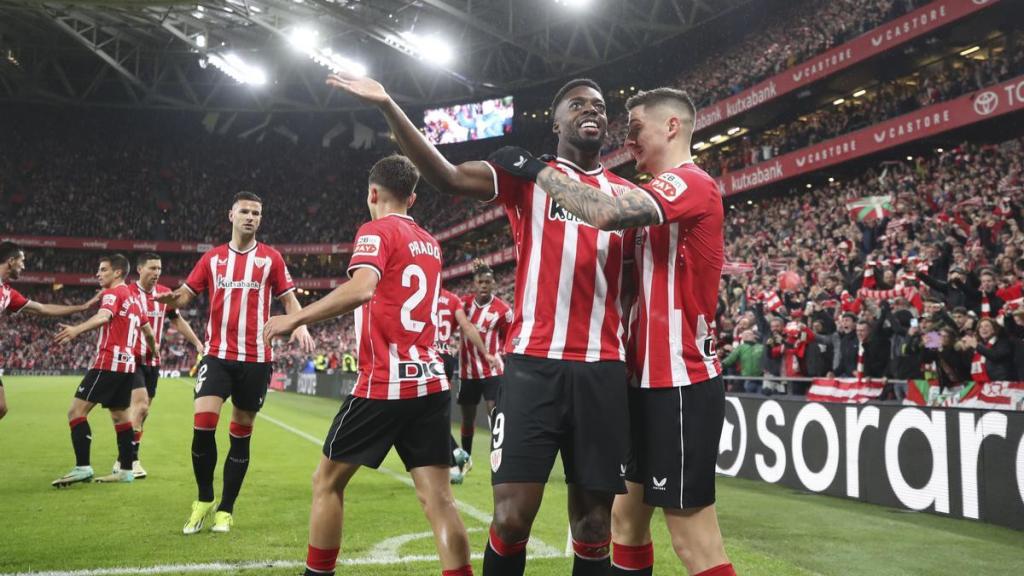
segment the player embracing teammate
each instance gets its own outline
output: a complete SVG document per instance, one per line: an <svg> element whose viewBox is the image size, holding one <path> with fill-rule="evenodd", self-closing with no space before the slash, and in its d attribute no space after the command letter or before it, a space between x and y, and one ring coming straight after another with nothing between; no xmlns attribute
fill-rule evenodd
<svg viewBox="0 0 1024 576"><path fill-rule="evenodd" d="M628 101L629 127L625 144L637 161L637 169L654 175L649 183L615 198L553 169L521 149L503 148L490 159L510 173L532 182L573 215L605 231L637 227L635 254L639 293L631 313L629 345L631 434L632 438L628 494L616 499L613 518L614 574L651 575L654 561L649 528L654 508L663 509L675 551L691 575L726 576L735 574L724 549L715 509L715 469L725 405L720 363L715 351L714 330L718 286L724 259L723 206L716 182L692 162L690 145L695 119L695 106L684 92L668 87L639 93Z"/></svg>

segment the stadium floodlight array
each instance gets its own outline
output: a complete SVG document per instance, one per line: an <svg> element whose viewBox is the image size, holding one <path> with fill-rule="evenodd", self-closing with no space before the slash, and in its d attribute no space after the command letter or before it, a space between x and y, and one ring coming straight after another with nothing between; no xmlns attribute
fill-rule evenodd
<svg viewBox="0 0 1024 576"><path fill-rule="evenodd" d="M232 52L222 54L210 53L207 58L208 63L214 66L230 77L240 83L256 86L266 85L267 79L265 72L260 68L245 62L236 54Z"/></svg>
<svg viewBox="0 0 1024 576"><path fill-rule="evenodd" d="M430 65L442 67L448 66L454 59L454 52L450 44L437 34L423 35L409 30L398 35L389 34L384 38L387 44L409 55Z"/></svg>
<svg viewBox="0 0 1024 576"><path fill-rule="evenodd" d="M577 10L585 8L591 4L591 0L554 0L556 4L560 4L565 6L569 8Z"/></svg>
<svg viewBox="0 0 1024 576"><path fill-rule="evenodd" d="M289 42L295 49L308 56L317 63L336 73L343 73L361 77L367 75L367 70L364 65L341 54L334 52L330 47L320 46L319 33L315 30L304 27L299 27L292 30L288 37Z"/></svg>

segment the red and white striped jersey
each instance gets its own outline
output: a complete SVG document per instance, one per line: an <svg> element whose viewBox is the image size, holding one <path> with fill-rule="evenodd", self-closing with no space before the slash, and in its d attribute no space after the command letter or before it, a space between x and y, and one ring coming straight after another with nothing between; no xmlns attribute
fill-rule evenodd
<svg viewBox="0 0 1024 576"><path fill-rule="evenodd" d="M0 281L0 314L5 312L13 314L18 312L30 301L9 285Z"/></svg>
<svg viewBox="0 0 1024 576"><path fill-rule="evenodd" d="M463 308L469 320L478 330L488 352L493 355L498 355L503 349L508 332L513 320L513 313L511 307L501 299L493 295L481 305L474 294L463 298ZM463 337L460 349L460 378L465 379L478 379L501 376L503 372L502 367L492 368L472 343Z"/></svg>
<svg viewBox="0 0 1024 576"><path fill-rule="evenodd" d="M196 295L207 290L210 315L206 330L205 353L224 360L250 362L273 362L273 349L264 344L262 336L263 328L270 314L271 298L280 298L294 289L294 283L282 257L278 251L268 245L258 242L243 253L226 244L214 248L204 254L187 278L184 286Z"/></svg>
<svg viewBox="0 0 1024 576"><path fill-rule="evenodd" d="M164 326L167 318L173 319L177 317L176 311L172 309L168 310L166 305L157 302L154 298L159 295L170 293L171 291L168 287L157 284L152 291L147 292L138 281L128 286L130 290L138 301L143 313L148 319L153 330L158 349L154 351L150 350L144 338L140 338L141 350L141 363L146 366L155 367L160 367L160 352L159 348L161 344Z"/></svg>
<svg viewBox="0 0 1024 576"><path fill-rule="evenodd" d="M455 315L456 311L462 309L462 300L454 293L442 288L438 297L437 320L437 336L436 349L442 353L452 355L457 353L453 340L454 331L457 326Z"/></svg>
<svg viewBox="0 0 1024 576"><path fill-rule="evenodd" d="M100 309L111 313L111 320L101 327L97 343L96 356L91 369L116 372L133 373L136 369L136 359L141 355L141 325L149 323L140 306L138 301L127 285L121 285L102 291Z"/></svg>
<svg viewBox="0 0 1024 576"><path fill-rule="evenodd" d="M718 290L724 259L723 205L716 181L690 161L658 176L643 186L659 209L661 224L642 228L636 239L635 256L638 281L638 297L631 314L628 364L635 383L644 388L661 388L685 386L700 383L719 375L722 369L715 347L715 316L718 299Z"/></svg>
<svg viewBox="0 0 1024 576"><path fill-rule="evenodd" d="M492 166L496 198L506 209L515 242L517 261L513 320L505 347L506 352L544 358L590 362L625 359L619 298L624 254L623 232L618 231L602 231L583 222L551 200L539 186L532 182L518 178ZM547 162L574 180L593 186L612 196L618 196L632 188L632 184L602 167L588 172L563 158Z"/></svg>
<svg viewBox="0 0 1024 576"><path fill-rule="evenodd" d="M358 232L348 270L350 277L360 268L372 269L380 278L372 299L354 312L359 360L358 378L352 394L358 397L383 400L407 399L441 392L450 389L443 363L436 349L438 305L441 282L442 259L439 243L409 216L390 214L361 226Z"/></svg>

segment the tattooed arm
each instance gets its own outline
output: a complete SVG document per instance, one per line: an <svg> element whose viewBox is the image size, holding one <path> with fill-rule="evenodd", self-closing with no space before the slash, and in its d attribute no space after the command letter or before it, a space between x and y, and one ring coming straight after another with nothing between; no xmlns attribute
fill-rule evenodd
<svg viewBox="0 0 1024 576"><path fill-rule="evenodd" d="M566 210L585 222L602 230L617 230L661 223L661 214L653 199L644 191L638 188L632 189L616 198L608 195L601 190L573 180L558 170L550 167L545 167L538 176L536 182L553 200Z"/></svg>

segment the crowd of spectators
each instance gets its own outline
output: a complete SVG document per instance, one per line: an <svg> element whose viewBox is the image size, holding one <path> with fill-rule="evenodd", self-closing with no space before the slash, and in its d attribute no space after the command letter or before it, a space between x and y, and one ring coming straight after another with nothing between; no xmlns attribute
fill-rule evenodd
<svg viewBox="0 0 1024 576"><path fill-rule="evenodd" d="M907 162L888 162L860 178L731 210L727 218L727 254L735 272L722 279L717 340L730 373L741 376L852 377L934 380L946 389L972 382L1024 379L1024 305L1021 282L1024 278L1022 147L1019 139L996 146L965 145ZM859 222L843 215L850 200L877 195L891 196L893 211L889 216ZM749 391L761 389L761 382L754 379L744 384ZM778 388L769 381L767 391Z"/></svg>
<svg viewBox="0 0 1024 576"><path fill-rule="evenodd" d="M884 22L898 17L926 4L929 0L842 0L832 1L806 0L786 3L763 22L757 32L745 35L742 41L730 43L716 52L713 58L683 59L689 66L680 72L670 84L686 90L699 108L705 107L742 91L817 54L824 52L876 27ZM618 128L606 148L610 150L621 146L625 123L624 116L617 116L609 122L611 127ZM681 59L665 56L665 64L676 67Z"/></svg>
<svg viewBox="0 0 1024 576"><path fill-rule="evenodd" d="M716 176L767 160L785 153L807 147L831 138L858 130L930 105L955 98L972 91L1024 74L1024 46L1017 46L1011 52L1000 42L969 58L956 56L933 63L911 75L873 87L862 97L845 99L841 104L829 106L768 130L754 134L744 135L741 139L698 152L697 159L708 172Z"/></svg>

